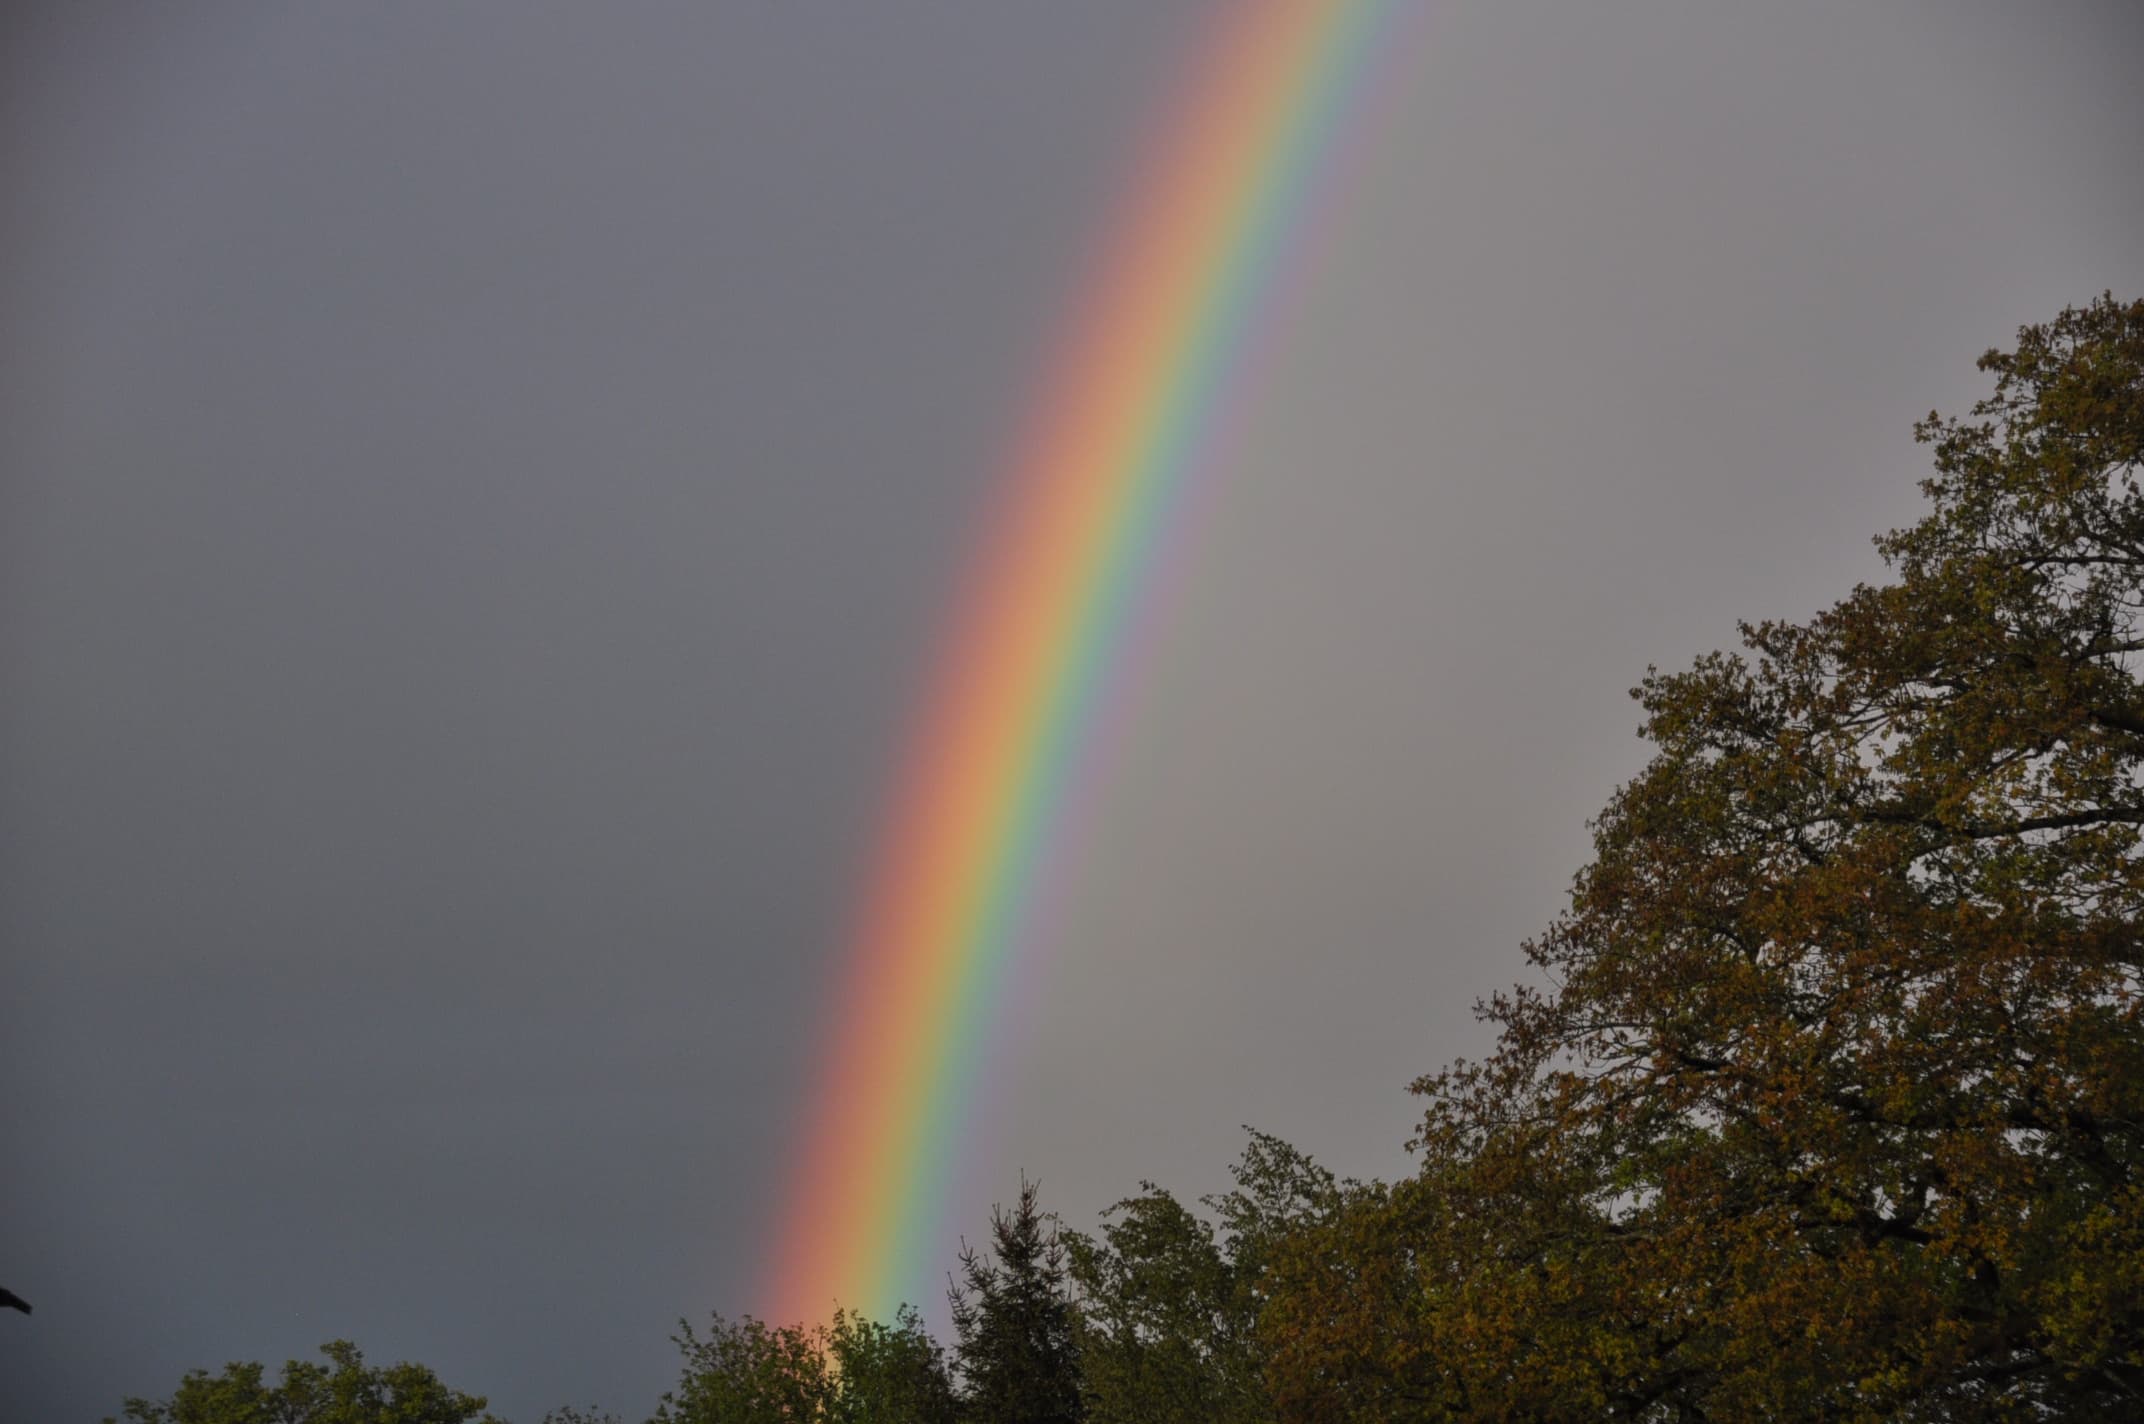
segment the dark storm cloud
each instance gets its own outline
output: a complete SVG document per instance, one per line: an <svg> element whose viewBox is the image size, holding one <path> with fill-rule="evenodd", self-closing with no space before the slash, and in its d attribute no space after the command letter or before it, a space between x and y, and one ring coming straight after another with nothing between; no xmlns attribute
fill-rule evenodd
<svg viewBox="0 0 2144 1424"><path fill-rule="evenodd" d="M936 615L1070 284L1194 17L1192 8L900 5L19 11L0 51L0 669L0 1079L0 1279L39 1307L0 1333L0 1413L91 1418L202 1363L293 1355L345 1333L378 1358L419 1357L517 1419L591 1395L632 1414L666 1383L675 1316L743 1306L851 889ZM1801 614L1875 571L1865 535L1913 513L1912 416L1970 400L1977 351L2101 288L2144 291L2136 18L2124 7L1690 6L1457 9L1441 15L1332 235L1212 525L1197 531L1048 962L960 1211L972 1222L1024 1165L1076 1219L1145 1177L1210 1186L1250 1119L1363 1172L1400 1169L1407 1077L1477 1043L1464 1004L1505 979L1585 851L1582 822L1638 757L1622 692L1641 670L1727 641L1735 615Z"/></svg>

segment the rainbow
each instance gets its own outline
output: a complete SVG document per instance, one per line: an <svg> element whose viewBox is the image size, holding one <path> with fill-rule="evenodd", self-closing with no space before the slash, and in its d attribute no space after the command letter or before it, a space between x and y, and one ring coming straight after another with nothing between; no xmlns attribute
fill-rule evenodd
<svg viewBox="0 0 2144 1424"><path fill-rule="evenodd" d="M1248 0L1223 5L1107 239L1003 481L1004 497L961 598L903 766L861 910L761 1300L769 1320L824 1320L837 1302L882 1318L926 1287L941 1238L939 1210L968 1120L983 1045L1126 646L1159 552L1216 454L1291 246L1300 240L1378 52L1386 49L1400 0Z"/></svg>

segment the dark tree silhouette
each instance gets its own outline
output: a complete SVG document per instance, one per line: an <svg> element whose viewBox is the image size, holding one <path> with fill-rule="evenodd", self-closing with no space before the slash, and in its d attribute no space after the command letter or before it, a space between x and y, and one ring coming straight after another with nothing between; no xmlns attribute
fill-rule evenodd
<svg viewBox="0 0 2144 1424"><path fill-rule="evenodd" d="M292 1360L284 1365L280 1384L269 1384L263 1364L231 1362L215 1377L200 1369L189 1371L168 1401L129 1397L118 1420L107 1416L104 1424L233 1424L258 1424L272 1420L287 1424L504 1424L486 1410L486 1399L449 1388L428 1367L406 1362L384 1367L367 1366L360 1351L348 1341L331 1341L320 1347L326 1363Z"/></svg>
<svg viewBox="0 0 2144 1424"><path fill-rule="evenodd" d="M1608 804L1566 914L1526 950L1540 979L1488 1000L1483 1015L1501 1031L1492 1056L1425 1077L1417 1175L1293 1241L1259 1324L1280 1417L1381 1424L1448 1419L2064 1421L2144 1419L2144 608L2144 304L2103 297L1982 358L1995 390L1963 419L1929 418L1917 430L1935 449L1925 518L1878 541L1895 578L1860 588L1806 622L1746 626L1743 655L1713 654L1637 689L1657 757Z"/></svg>
<svg viewBox="0 0 2144 1424"><path fill-rule="evenodd" d="M966 1413L971 1419L997 1424L1078 1424L1084 1414L1072 1305L1067 1288L1065 1253L1055 1229L1037 1207L1037 1185L1023 1181L1016 1209L992 1212L993 1262L967 1247L961 1253L962 1282L949 1289Z"/></svg>

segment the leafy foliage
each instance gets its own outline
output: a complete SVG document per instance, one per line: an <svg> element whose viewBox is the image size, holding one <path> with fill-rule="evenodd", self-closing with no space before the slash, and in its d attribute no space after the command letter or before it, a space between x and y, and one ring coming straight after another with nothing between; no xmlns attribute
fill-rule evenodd
<svg viewBox="0 0 2144 1424"><path fill-rule="evenodd" d="M1202 1200L1209 1215L1200 1215L1151 1182L1107 1211L1099 1240L1068 1233L1069 1271L1080 1301L1079 1344L1090 1424L1253 1424L1278 1418L1266 1387L1257 1325L1270 1293L1269 1261L1279 1241L1331 1213L1357 1185L1343 1183L1277 1138L1253 1131L1251 1143L1232 1171L1237 1186L1227 1194Z"/></svg>
<svg viewBox="0 0 2144 1424"><path fill-rule="evenodd" d="M943 1349L929 1336L914 1308L903 1306L890 1326L850 1312L838 1312L823 1338L835 1385L824 1418L827 1424L953 1424L959 1413Z"/></svg>
<svg viewBox="0 0 2144 1424"><path fill-rule="evenodd" d="M1897 580L1860 589L1809 622L1746 626L1747 658L1715 655L1636 689L1657 756L1606 808L1568 913L1527 952L1551 987L1515 990L1483 1007L1501 1033L1494 1055L1426 1077L1419 1177L1293 1243L1289 1292L1267 1317L1280 1393L1302 1419L1508 1417L1987 1419L2137 1417L2144 1401L2144 975L2136 925L2144 893L2144 694L2134 664L2144 645L2144 306L2101 299L1983 357L1996 389L1965 421L1932 416L1918 428L1936 455L1926 518L1877 542Z"/></svg>
<svg viewBox="0 0 2144 1424"><path fill-rule="evenodd" d="M749 1316L732 1323L717 1314L703 1336L681 1320L679 1334L673 1337L685 1359L680 1386L663 1396L653 1424L763 1424L767 1421L814 1421L820 1417L829 1393L829 1371L819 1339L802 1326L775 1327Z"/></svg>
<svg viewBox="0 0 2144 1424"><path fill-rule="evenodd" d="M891 1326L844 1311L823 1327L774 1326L750 1317L732 1323L717 1315L703 1336L684 1323L676 1340L686 1360L680 1386L663 1397L654 1424L941 1424L951 1424L957 1414L942 1349L930 1339L915 1311L904 1306Z"/></svg>
<svg viewBox="0 0 2144 1424"><path fill-rule="evenodd" d="M215 1377L202 1370L189 1371L169 1401L128 1398L121 1417L133 1424L463 1424L472 1420L498 1424L485 1410L486 1399L447 1388L430 1369L406 1362L382 1368L365 1366L360 1351L348 1341L332 1341L320 1347L327 1363L293 1360L285 1364L280 1383L270 1386L259 1363L231 1363Z"/></svg>

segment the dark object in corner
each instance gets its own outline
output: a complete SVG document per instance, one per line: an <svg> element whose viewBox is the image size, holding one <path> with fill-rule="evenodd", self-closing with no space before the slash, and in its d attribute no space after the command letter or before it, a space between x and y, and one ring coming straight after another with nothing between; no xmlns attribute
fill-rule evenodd
<svg viewBox="0 0 2144 1424"><path fill-rule="evenodd" d="M32 1308L29 1303L4 1288L0 1288L0 1307L8 1307L18 1310L27 1315L32 1313Z"/></svg>

